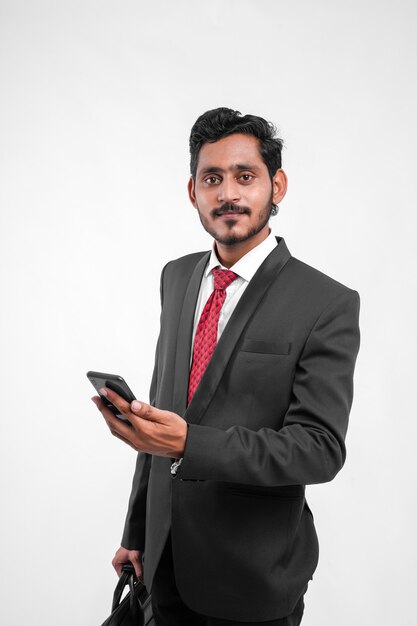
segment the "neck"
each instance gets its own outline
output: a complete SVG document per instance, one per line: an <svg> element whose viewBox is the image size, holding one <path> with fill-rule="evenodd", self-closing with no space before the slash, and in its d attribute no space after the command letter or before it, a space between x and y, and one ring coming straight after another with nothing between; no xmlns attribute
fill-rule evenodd
<svg viewBox="0 0 417 626"><path fill-rule="evenodd" d="M241 258L267 238L270 232L269 226L268 225L254 236L244 241L229 245L218 242L215 243L217 256L222 265L229 269L231 267L241 259Z"/></svg>

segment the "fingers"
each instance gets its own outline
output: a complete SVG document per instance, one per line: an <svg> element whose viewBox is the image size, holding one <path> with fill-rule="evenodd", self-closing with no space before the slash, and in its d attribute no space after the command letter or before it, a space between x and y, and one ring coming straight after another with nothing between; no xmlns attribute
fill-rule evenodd
<svg viewBox="0 0 417 626"><path fill-rule="evenodd" d="M132 426L128 423L123 422L122 420L116 417L113 413L104 403L100 397L96 396L91 398L102 414L110 430L113 435L137 450L137 448L132 441ZM130 406L127 402L123 401L128 407ZM110 400L113 404L113 398ZM116 407L120 410L120 407ZM116 402L114 402L116 406Z"/></svg>
<svg viewBox="0 0 417 626"><path fill-rule="evenodd" d="M117 573L118 576L120 577L122 573L122 566L123 564L121 562L115 561L115 557L112 561L112 564Z"/></svg>
<svg viewBox="0 0 417 626"><path fill-rule="evenodd" d="M128 550L122 547L121 546L116 553L112 561L112 564L118 575L120 577L122 573L122 569L123 565L130 562L133 566L137 577L142 580L143 574L142 559L142 555L140 551L136 550Z"/></svg>
<svg viewBox="0 0 417 626"><path fill-rule="evenodd" d="M113 429L110 429L113 436L114 436L122 441L131 447L136 451L138 451L138 448L135 446L133 442L124 437Z"/></svg>
<svg viewBox="0 0 417 626"><path fill-rule="evenodd" d="M141 553L138 551L130 551L130 560L134 568L136 576L140 579L142 580L143 576L143 568L142 564Z"/></svg>
<svg viewBox="0 0 417 626"><path fill-rule="evenodd" d="M143 402L136 400L130 403L125 400L115 392L106 387L101 389L100 388L100 393L106 397L109 401L117 407L119 411L129 419L129 414L132 413L137 416L150 421L160 421L160 417L163 412ZM98 399L101 404L100 410L105 406L99 397ZM97 406L100 405L96 402Z"/></svg>
<svg viewBox="0 0 417 626"><path fill-rule="evenodd" d="M156 408L148 404L136 400L129 404L116 393L106 387L99 391L128 419L127 423L114 416L113 412L107 408L104 402L98 397L91 398L101 412L112 434L137 451L141 451L161 456L181 457L184 449L187 435L187 424L182 417L172 412Z"/></svg>
<svg viewBox="0 0 417 626"><path fill-rule="evenodd" d="M112 390L104 386L99 392L108 399L113 405L117 407L122 414L127 416L130 410L130 403L123 399L122 397Z"/></svg>
<svg viewBox="0 0 417 626"><path fill-rule="evenodd" d="M112 564L118 575L120 577L122 573L122 567L128 560L127 551L122 548L120 548L116 553L112 561Z"/></svg>
<svg viewBox="0 0 417 626"><path fill-rule="evenodd" d="M149 421L153 421L157 422L161 421L161 417L162 411L152 406L145 403L134 400L130 405L130 411L135 415L141 418Z"/></svg>
<svg viewBox="0 0 417 626"><path fill-rule="evenodd" d="M104 405L100 397L98 396L93 396L91 399L100 411L103 406L104 408Z"/></svg>
<svg viewBox="0 0 417 626"><path fill-rule="evenodd" d="M114 413L106 406L102 399L98 396L95 396L91 398L91 399L105 418L107 422L111 421L111 422L115 419L119 422L122 421L118 418L115 418L115 417Z"/></svg>

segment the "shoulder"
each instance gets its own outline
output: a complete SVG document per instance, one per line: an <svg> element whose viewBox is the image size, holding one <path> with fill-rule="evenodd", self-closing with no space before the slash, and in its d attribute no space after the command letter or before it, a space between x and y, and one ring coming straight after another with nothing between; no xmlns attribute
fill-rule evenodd
<svg viewBox="0 0 417 626"><path fill-rule="evenodd" d="M191 253L170 261L165 266L163 271L167 270L171 272L180 272L189 268L193 270L197 264L204 256L208 256L210 254L209 251L202 251L200 252Z"/></svg>
<svg viewBox="0 0 417 626"><path fill-rule="evenodd" d="M308 336L315 337L312 331L325 333L326 342L331 342L333 337L340 332L346 337L354 337L359 339L359 328L360 298L358 292L319 270L292 256L281 272L283 281L279 291L281 295L288 303L294 319L305 325Z"/></svg>
<svg viewBox="0 0 417 626"><path fill-rule="evenodd" d="M359 306L359 295L356 290L300 260L291 256L282 273L284 279L288 284L288 288L300 303L313 309L322 310L333 303L344 302L352 302Z"/></svg>
<svg viewBox="0 0 417 626"><path fill-rule="evenodd" d="M161 274L161 293L166 291L175 292L179 294L183 293L187 286L196 268L201 261L205 267L204 258L209 259L210 252L206 251L189 254L168 262L164 267Z"/></svg>
<svg viewBox="0 0 417 626"><path fill-rule="evenodd" d="M293 273L306 281L311 281L315 286L320 285L332 291L341 292L348 290L352 290L351 288L343 284L334 278L328 275L308 264L300 260L295 257L291 256L289 264Z"/></svg>
<svg viewBox="0 0 417 626"><path fill-rule="evenodd" d="M310 294L312 298L316 297L325 300L343 294L358 294L355 290L343 284L337 280L303 261L291 255L289 250L283 237L276 237L277 243L278 244L271 256L274 256L277 260L280 256L286 260L283 269L279 272L280 278L287 282L287 285L292 291L306 295Z"/></svg>

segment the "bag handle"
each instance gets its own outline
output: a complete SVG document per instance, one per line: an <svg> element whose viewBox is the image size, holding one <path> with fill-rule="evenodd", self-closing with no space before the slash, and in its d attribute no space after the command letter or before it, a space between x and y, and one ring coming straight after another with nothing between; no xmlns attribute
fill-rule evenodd
<svg viewBox="0 0 417 626"><path fill-rule="evenodd" d="M136 578L133 566L131 563L127 563L122 566L122 573L116 586L113 597L112 612L117 608L120 603L121 597L126 584L129 584L130 594L130 605L131 615L136 625L141 626L144 624L144 619L143 612L135 595L135 586Z"/></svg>

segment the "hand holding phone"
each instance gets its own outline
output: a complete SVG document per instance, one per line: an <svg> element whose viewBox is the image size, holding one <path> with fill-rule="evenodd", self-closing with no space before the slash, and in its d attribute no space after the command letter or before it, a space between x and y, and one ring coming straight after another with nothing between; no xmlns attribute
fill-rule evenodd
<svg viewBox="0 0 417 626"><path fill-rule="evenodd" d="M136 399L133 393L122 376L93 371L87 371L87 377L99 395L102 401L112 412L115 416L125 422L130 422L127 418L119 412L119 409L114 405L104 396L99 392L103 387L107 387L119 395L129 403Z"/></svg>
<svg viewBox="0 0 417 626"><path fill-rule="evenodd" d="M136 398L122 377L100 372L88 371L87 376L99 395L102 403L96 404L108 425L112 434L117 437L136 450L158 456L180 459L184 453L188 429L187 422L178 414L149 405L141 401L133 402ZM123 409L119 409L109 400L113 397L113 402L120 404L120 396L129 406ZM106 397L100 391L103 387L107 388ZM132 422L122 414L122 410L131 417ZM110 409L111 415L104 407Z"/></svg>

